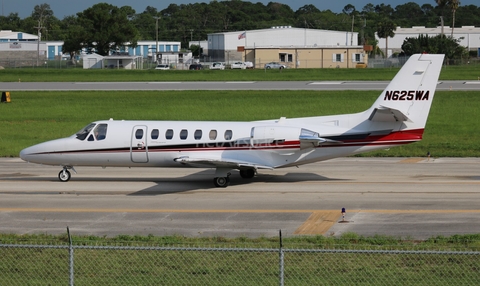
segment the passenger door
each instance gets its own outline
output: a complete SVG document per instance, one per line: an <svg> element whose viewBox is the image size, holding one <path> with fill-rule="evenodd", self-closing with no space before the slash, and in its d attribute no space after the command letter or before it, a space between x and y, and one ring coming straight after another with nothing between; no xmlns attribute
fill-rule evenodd
<svg viewBox="0 0 480 286"><path fill-rule="evenodd" d="M133 127L131 137L131 142L130 153L132 162L139 163L146 163L149 161L148 156L147 133L147 126L143 125L138 125Z"/></svg>

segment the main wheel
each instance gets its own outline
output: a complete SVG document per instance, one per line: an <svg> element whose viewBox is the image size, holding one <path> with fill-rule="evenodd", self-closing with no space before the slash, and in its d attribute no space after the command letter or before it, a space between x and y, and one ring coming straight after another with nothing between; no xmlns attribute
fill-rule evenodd
<svg viewBox="0 0 480 286"><path fill-rule="evenodd" d="M255 175L255 170L253 169L246 169L244 170L240 170L240 176L245 179L249 179L254 177Z"/></svg>
<svg viewBox="0 0 480 286"><path fill-rule="evenodd" d="M214 185L217 187L223 187L223 188L227 187L230 181L231 180L227 177L215 177L214 180Z"/></svg>
<svg viewBox="0 0 480 286"><path fill-rule="evenodd" d="M58 177L61 182L65 182L69 181L71 177L71 173L67 170L63 170L59 172Z"/></svg>

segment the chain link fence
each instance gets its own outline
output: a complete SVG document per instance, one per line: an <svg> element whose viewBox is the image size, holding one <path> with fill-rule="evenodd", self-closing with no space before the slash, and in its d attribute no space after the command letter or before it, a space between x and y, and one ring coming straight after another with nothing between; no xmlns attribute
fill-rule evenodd
<svg viewBox="0 0 480 286"><path fill-rule="evenodd" d="M59 59L55 60L17 59L4 59L0 58L0 67L7 68L23 68L46 69L83 69L83 64L81 60L75 62L75 64L68 60L63 60ZM381 58L369 58L367 68L401 68L408 58L409 57L396 57L387 59ZM318 60L299 60L296 62L281 62L289 68L335 68L338 67L329 60L324 61ZM444 64L447 66L456 66L469 65L476 66L480 65L480 58L472 58L468 59L449 60ZM169 65L171 69L182 70L188 70L189 64L181 62L170 61L172 62L164 62ZM157 63L147 59L143 60L142 68L146 70L155 68ZM199 62L207 68L214 62L209 57L202 57ZM263 69L265 64L269 61L263 61L260 59L256 59L252 64L258 69ZM355 68L357 63L350 62L348 65L349 68ZM347 63L341 63L341 67L346 67ZM226 61L227 66L234 61Z"/></svg>
<svg viewBox="0 0 480 286"><path fill-rule="evenodd" d="M34 244L0 244L0 285L7 285L253 285L480 285L480 251L433 251L362 249L290 248L281 246L275 248L199 247L97 245L93 242L75 242L56 245Z"/></svg>

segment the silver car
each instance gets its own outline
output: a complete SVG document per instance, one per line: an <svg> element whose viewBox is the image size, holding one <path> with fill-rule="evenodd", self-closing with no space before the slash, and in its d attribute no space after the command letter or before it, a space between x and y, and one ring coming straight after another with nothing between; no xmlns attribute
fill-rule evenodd
<svg viewBox="0 0 480 286"><path fill-rule="evenodd" d="M283 69L287 68L287 66L278 62L271 62L266 64L265 65L265 69Z"/></svg>

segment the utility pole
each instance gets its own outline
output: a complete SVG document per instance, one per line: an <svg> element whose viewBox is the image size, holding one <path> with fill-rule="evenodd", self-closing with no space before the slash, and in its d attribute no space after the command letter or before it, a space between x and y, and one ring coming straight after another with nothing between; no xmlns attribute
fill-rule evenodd
<svg viewBox="0 0 480 286"><path fill-rule="evenodd" d="M444 21L443 16L440 16L441 31L441 34L443 37L444 33Z"/></svg>
<svg viewBox="0 0 480 286"><path fill-rule="evenodd" d="M352 15L352 21L351 36L351 46L353 46L353 38L354 24L354 15Z"/></svg>
<svg viewBox="0 0 480 286"><path fill-rule="evenodd" d="M41 30L43 27L41 26L41 22L42 21L38 20L38 25L37 27L33 27L37 29L37 33L38 37L37 42L37 68L39 65L39 49L41 37Z"/></svg>
<svg viewBox="0 0 480 286"><path fill-rule="evenodd" d="M155 56L155 60L158 64L158 20L161 18L159 17L154 17L156 20L156 39Z"/></svg>

